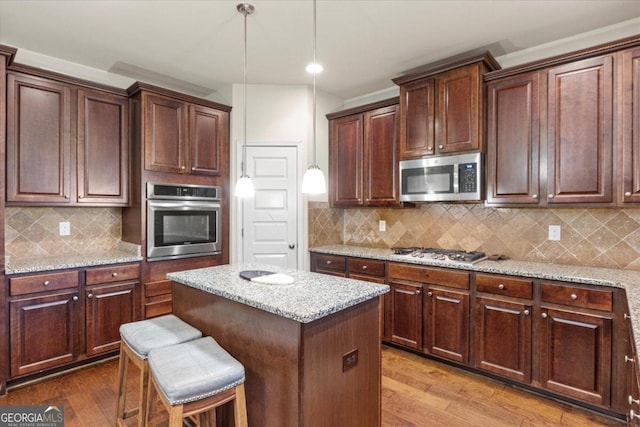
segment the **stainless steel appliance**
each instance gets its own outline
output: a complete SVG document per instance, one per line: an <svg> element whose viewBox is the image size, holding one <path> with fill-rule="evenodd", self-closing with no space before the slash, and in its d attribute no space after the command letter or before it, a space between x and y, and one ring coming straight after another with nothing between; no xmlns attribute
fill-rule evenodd
<svg viewBox="0 0 640 427"><path fill-rule="evenodd" d="M220 233L221 191L220 187L155 183L147 183L147 260L150 261L207 255L220 253L222 245Z"/></svg>
<svg viewBox="0 0 640 427"><path fill-rule="evenodd" d="M400 200L410 202L445 201L478 201L482 199L482 158L480 152L455 155L427 157L423 158L400 161Z"/></svg>
<svg viewBox="0 0 640 427"><path fill-rule="evenodd" d="M433 259L437 260L472 264L483 260L487 258L485 253L480 251L468 251L447 249L414 247L394 247L392 250L394 254L420 258Z"/></svg>

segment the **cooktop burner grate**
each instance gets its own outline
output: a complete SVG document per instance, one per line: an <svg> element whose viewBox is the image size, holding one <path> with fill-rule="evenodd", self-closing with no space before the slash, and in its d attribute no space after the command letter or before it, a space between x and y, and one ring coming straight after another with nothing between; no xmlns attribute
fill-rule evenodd
<svg viewBox="0 0 640 427"><path fill-rule="evenodd" d="M472 263L480 261L486 258L486 253L479 251L468 251L447 249L435 248L409 247L394 247L392 250L394 254L401 255L406 255L419 258L427 258L448 261L452 261L468 263Z"/></svg>

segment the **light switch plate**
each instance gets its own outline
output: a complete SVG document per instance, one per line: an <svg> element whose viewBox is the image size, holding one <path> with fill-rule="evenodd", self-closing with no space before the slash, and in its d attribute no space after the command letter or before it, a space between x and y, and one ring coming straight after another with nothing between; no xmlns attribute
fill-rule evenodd
<svg viewBox="0 0 640 427"><path fill-rule="evenodd" d="M561 239L561 226L559 225L549 225L548 236L548 240L553 241L560 241Z"/></svg>
<svg viewBox="0 0 640 427"><path fill-rule="evenodd" d="M69 236L70 234L70 222L65 222L67 221L63 222L60 222L59 225L59 235L62 236Z"/></svg>

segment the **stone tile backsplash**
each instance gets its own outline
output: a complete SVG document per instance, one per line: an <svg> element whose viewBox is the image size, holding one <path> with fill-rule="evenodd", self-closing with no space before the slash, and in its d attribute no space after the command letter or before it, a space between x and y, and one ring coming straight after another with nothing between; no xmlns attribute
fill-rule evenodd
<svg viewBox="0 0 640 427"><path fill-rule="evenodd" d="M511 208L496 208L486 207L482 204L445 204L437 203L420 205L414 208L394 209L331 209L326 202L311 202L309 206L309 247L337 244L390 248L396 246L415 246L448 248L467 250L481 250L489 254L503 254L518 260L640 270L640 209L590 209L568 208L559 209ZM561 225L561 241L551 241L547 239L549 225ZM378 232L378 220L386 220L387 232Z"/></svg>
<svg viewBox="0 0 640 427"><path fill-rule="evenodd" d="M116 250L121 241L122 229L121 208L17 207L6 207L5 212L5 255L12 258L22 258L34 256L44 256L75 255L90 252L107 252ZM59 236L59 224L62 220L70 222L71 232L70 236Z"/></svg>

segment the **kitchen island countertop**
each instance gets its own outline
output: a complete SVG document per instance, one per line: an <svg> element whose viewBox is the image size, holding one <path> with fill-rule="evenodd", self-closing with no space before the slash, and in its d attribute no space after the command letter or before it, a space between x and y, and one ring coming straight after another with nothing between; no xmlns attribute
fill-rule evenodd
<svg viewBox="0 0 640 427"><path fill-rule="evenodd" d="M303 323L308 323L389 292L389 286L297 270L285 269L272 266L243 264L241 265L225 265L178 272L168 274L167 278L184 285L191 287ZM259 284L240 278L239 273L244 270L264 270L285 274L293 278L293 283L286 285L277 285Z"/></svg>

